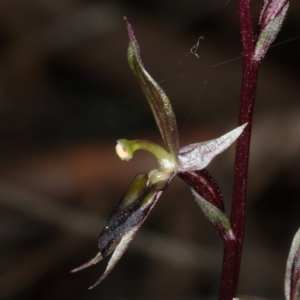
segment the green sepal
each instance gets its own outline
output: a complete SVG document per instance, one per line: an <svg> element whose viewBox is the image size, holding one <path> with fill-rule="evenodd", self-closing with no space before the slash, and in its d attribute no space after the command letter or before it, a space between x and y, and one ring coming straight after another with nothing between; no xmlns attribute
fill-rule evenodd
<svg viewBox="0 0 300 300"><path fill-rule="evenodd" d="M155 120L167 149L172 155L175 160L179 150L178 133L176 119L170 102L164 91L145 69L142 62L139 46L130 23L125 17L129 38L130 40L128 48L128 62L133 72L136 76L152 110Z"/></svg>
<svg viewBox="0 0 300 300"><path fill-rule="evenodd" d="M193 189L191 189L192 193L194 196L197 203L207 219L211 222L214 227L216 228L223 240L234 240L235 238L229 219L227 217L224 212L223 212L218 208L214 205L206 200L201 196Z"/></svg>

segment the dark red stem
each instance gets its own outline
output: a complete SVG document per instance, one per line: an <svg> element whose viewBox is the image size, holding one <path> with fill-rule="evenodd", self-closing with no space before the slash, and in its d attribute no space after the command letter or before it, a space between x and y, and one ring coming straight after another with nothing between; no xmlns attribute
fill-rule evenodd
<svg viewBox="0 0 300 300"><path fill-rule="evenodd" d="M236 238L234 241L224 241L223 267L219 295L219 300L231 300L236 296L241 262L242 249L244 237L246 204L247 179L249 155L251 133L252 125L253 111L256 93L257 82L258 74L259 62L253 60L253 56L255 44L250 4L250 0L239 0L239 12L241 29L242 43L243 69L243 78L242 82L238 124L240 125L248 122L248 125L239 139L236 144L233 192L231 215L231 222L234 234Z"/></svg>

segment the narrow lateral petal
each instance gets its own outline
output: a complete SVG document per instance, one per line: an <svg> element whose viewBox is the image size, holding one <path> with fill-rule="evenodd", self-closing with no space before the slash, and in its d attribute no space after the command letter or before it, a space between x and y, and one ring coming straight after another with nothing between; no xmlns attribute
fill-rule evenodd
<svg viewBox="0 0 300 300"><path fill-rule="evenodd" d="M71 273L74 273L89 267L95 264L96 264L103 259L103 258L100 252L93 258L93 259L88 262L84 264L79 267L75 268L76 269L71 270Z"/></svg>
<svg viewBox="0 0 300 300"><path fill-rule="evenodd" d="M214 227L216 228L223 240L233 240L236 238L235 237L232 230L230 222L226 215L218 208L206 200L202 197L196 192L192 189L191 188L192 193L194 196L197 203L207 219L211 222Z"/></svg>
<svg viewBox="0 0 300 300"><path fill-rule="evenodd" d="M181 172L177 175L188 184L192 189L209 202L224 212L225 211L224 206L223 197L219 187L213 177L209 173L206 169L198 171L193 171Z"/></svg>
<svg viewBox="0 0 300 300"><path fill-rule="evenodd" d="M171 104L167 96L163 90L155 81L145 69L142 62L139 46L130 23L124 18L126 22L130 41L128 49L128 61L131 68L138 80L140 85L141 86L150 106L168 152L169 152L173 155L174 159L178 153L179 146L178 137L178 132L176 120Z"/></svg>
<svg viewBox="0 0 300 300"><path fill-rule="evenodd" d="M211 162L213 158L224 151L240 136L247 124L243 124L245 125L240 126L220 137L216 139L204 142L189 145L180 149L178 159L179 157L179 171L195 171L203 169Z"/></svg>
<svg viewBox="0 0 300 300"><path fill-rule="evenodd" d="M113 269L120 259L126 250L136 234L139 228L140 227L135 227L128 232L124 235L116 248L113 253L104 272L101 276L93 285L88 288L92 289L102 282L101 281L105 279Z"/></svg>

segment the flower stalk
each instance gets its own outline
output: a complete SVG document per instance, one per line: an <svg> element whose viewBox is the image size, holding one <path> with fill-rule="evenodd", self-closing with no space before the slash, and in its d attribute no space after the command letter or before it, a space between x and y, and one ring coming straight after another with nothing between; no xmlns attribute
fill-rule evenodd
<svg viewBox="0 0 300 300"><path fill-rule="evenodd" d="M256 40L253 28L250 0L239 0L239 11L242 41L243 73L238 120L238 124L243 124L246 122L249 124L239 138L236 144L234 168L234 177L231 216L231 223L236 240L232 241L224 242L223 266L219 294L219 300L231 300L236 296L240 269L245 228L246 206L246 201L248 170L250 145L254 105L255 102L259 67L265 55L278 34L287 11L288 5L288 1L282 0L265 0L261 12L259 23L258 37Z"/></svg>

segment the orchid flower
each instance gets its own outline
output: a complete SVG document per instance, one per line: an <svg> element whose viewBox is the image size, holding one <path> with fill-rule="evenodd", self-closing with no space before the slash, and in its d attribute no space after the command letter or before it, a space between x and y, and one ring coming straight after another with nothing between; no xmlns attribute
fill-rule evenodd
<svg viewBox="0 0 300 300"><path fill-rule="evenodd" d="M116 147L117 155L123 160L129 161L136 150L145 150L152 153L157 159L158 167L147 174L143 173L136 175L129 187L113 211L99 237L98 242L99 252L93 259L72 271L76 272L95 264L111 255L106 269L102 275L90 289L96 286L110 273L125 251L157 201L177 174L180 177L190 185L197 202L207 218L215 227L223 239L234 239L229 219L225 216L223 201L216 183L204 168L209 164L214 157L228 148L241 134L247 124L242 125L218 138L209 141L192 144L180 149L176 119L170 102L164 91L154 80L145 69L141 57L139 46L130 23L125 17L129 38L128 57L129 65L139 82L151 108L164 143L165 148L146 140L134 140L118 139Z"/></svg>

